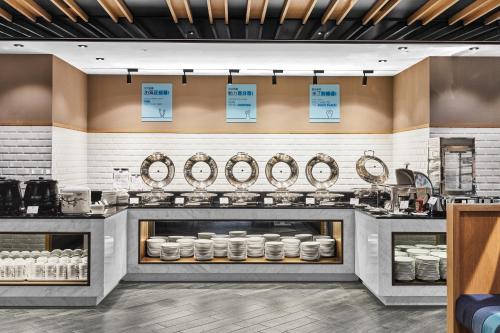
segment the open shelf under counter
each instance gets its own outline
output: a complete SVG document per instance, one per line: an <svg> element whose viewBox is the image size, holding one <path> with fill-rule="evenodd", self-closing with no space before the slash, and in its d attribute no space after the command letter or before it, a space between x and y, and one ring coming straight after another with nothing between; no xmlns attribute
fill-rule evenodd
<svg viewBox="0 0 500 333"><path fill-rule="evenodd" d="M143 257L140 262L142 264L191 264L195 263L212 264L280 264L340 264L343 262L338 258L321 258L320 260L312 261L306 261L299 258L286 258L282 260L268 260L262 257L254 258L250 258L250 257L245 260L230 260L226 258L215 258L211 260L203 261L199 261L194 258L180 258L179 260L171 261L163 261L159 258Z"/></svg>

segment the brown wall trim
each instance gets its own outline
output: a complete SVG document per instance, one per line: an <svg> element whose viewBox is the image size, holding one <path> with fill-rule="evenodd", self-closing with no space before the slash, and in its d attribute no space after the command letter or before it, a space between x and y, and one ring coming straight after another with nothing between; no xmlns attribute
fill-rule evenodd
<svg viewBox="0 0 500 333"><path fill-rule="evenodd" d="M436 128L500 128L500 123L476 123L478 124L470 123L466 124L460 123L456 124L450 123L446 123L448 124L433 124L429 127Z"/></svg>
<svg viewBox="0 0 500 333"><path fill-rule="evenodd" d="M391 132L393 133L397 133L409 131L426 128L428 128L430 127L428 123L426 124L425 124L409 127L405 128L395 129Z"/></svg>
<svg viewBox="0 0 500 333"><path fill-rule="evenodd" d="M0 121L0 126L52 126L52 122L42 121L35 121L17 120L14 120L10 121Z"/></svg>
<svg viewBox="0 0 500 333"><path fill-rule="evenodd" d="M88 131L84 128L79 127L71 125L63 124L64 123L53 122L52 126L66 129L78 131L82 132L86 132Z"/></svg>
<svg viewBox="0 0 500 333"><path fill-rule="evenodd" d="M392 134L392 131L381 131L365 132L343 131L318 131L314 132L306 131L275 131L271 132L267 131L258 131L246 132L242 133L241 131L202 131L194 133L191 131L174 131L148 130L144 130L122 129L118 130L110 129L92 129L87 131L89 133L148 133L155 134L153 133L176 134L316 134L320 135L322 134L326 135L331 134Z"/></svg>

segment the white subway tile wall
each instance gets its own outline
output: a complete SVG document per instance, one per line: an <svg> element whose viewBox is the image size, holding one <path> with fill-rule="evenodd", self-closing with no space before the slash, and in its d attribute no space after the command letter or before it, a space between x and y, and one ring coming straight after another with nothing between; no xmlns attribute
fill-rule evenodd
<svg viewBox="0 0 500 333"><path fill-rule="evenodd" d="M476 172L477 194L481 196L500 196L500 128L430 128L430 137L460 137L475 138L476 158Z"/></svg>
<svg viewBox="0 0 500 333"><path fill-rule="evenodd" d="M52 156L52 126L0 126L0 175L8 178L12 178L24 181L42 176L47 178L51 178Z"/></svg>
<svg viewBox="0 0 500 333"><path fill-rule="evenodd" d="M137 134L89 133L88 138L88 182L91 189L108 189L112 187L112 168L129 168L132 173L138 173L142 161L150 154L157 151L167 154L175 164L176 174L168 189L172 191L192 190L183 177L183 166L187 159L197 152L207 153L217 162L219 173L216 182L208 189L215 191L234 190L227 182L224 173L224 168L228 159L237 152L247 152L258 161L260 173L258 181L250 188L255 191L274 190L265 177L265 164L276 153L286 153L295 158L299 166L299 179L290 189L295 191L314 190L305 177L305 165L312 156L319 152L329 154L335 158L340 168L340 174L337 184L331 189L340 191L349 190L353 187L366 186L365 182L359 178L355 170L355 163L365 150L373 150L391 169L392 153L392 134L336 134L324 135L232 134Z"/></svg>
<svg viewBox="0 0 500 333"><path fill-rule="evenodd" d="M52 136L52 162L53 178L58 180L60 188L69 185L87 185L87 133L58 127L53 127Z"/></svg>
<svg viewBox="0 0 500 333"><path fill-rule="evenodd" d="M423 128L409 131L394 133L392 138L393 142L393 151L392 155L393 159L393 169L404 168L407 163L409 163L409 168L413 170L422 172L427 174L428 164L428 150L429 128Z"/></svg>

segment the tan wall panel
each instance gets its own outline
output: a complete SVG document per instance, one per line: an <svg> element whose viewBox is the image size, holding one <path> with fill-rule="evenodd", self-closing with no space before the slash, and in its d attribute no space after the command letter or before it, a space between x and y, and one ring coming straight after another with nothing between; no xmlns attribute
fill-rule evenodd
<svg viewBox="0 0 500 333"><path fill-rule="evenodd" d="M1 75L0 84L0 125L50 125L52 118L51 114L52 102L52 55L5 55L0 55L0 71Z"/></svg>
<svg viewBox="0 0 500 333"><path fill-rule="evenodd" d="M430 90L429 86L430 72L429 57L402 72L394 77L394 104L393 125L394 131L399 131L424 127L428 126L430 119Z"/></svg>
<svg viewBox="0 0 500 333"><path fill-rule="evenodd" d="M431 116L430 122L432 126L441 127L500 127L500 58L486 57L432 57L430 63L430 100Z"/></svg>
<svg viewBox="0 0 500 333"><path fill-rule="evenodd" d="M65 127L78 130L86 131L87 127L87 75L70 65L56 57L53 57L53 84L52 97L53 101L52 112L52 118L54 125Z"/></svg>
<svg viewBox="0 0 500 333"><path fill-rule="evenodd" d="M225 93L226 77L188 76L188 85L182 85L178 76L134 76L132 84L126 85L125 76L104 76L90 75L89 79L88 130L92 132L167 132L190 133L392 133L392 77L373 77L369 79L369 85L363 88L360 77L320 78L321 83L339 83L341 90L341 123L308 123L309 103L309 86L312 78L304 77L278 77L278 85L272 86L270 77L234 77L234 83L257 83L257 123L226 123L225 118L226 107ZM173 123L140 122L141 105L141 86L142 82L151 83L173 82Z"/></svg>

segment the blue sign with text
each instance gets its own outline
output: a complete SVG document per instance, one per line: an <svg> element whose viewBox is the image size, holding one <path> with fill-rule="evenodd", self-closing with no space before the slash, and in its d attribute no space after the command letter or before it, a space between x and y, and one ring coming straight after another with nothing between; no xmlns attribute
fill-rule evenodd
<svg viewBox="0 0 500 333"><path fill-rule="evenodd" d="M329 85L310 85L310 99L309 122L340 122L340 89L338 84L331 84Z"/></svg>
<svg viewBox="0 0 500 333"><path fill-rule="evenodd" d="M173 119L172 104L172 84L168 83L142 83L142 99L141 120L144 122L153 122L172 121Z"/></svg>
<svg viewBox="0 0 500 333"><path fill-rule="evenodd" d="M228 84L226 87L226 122L256 122L256 84Z"/></svg>

